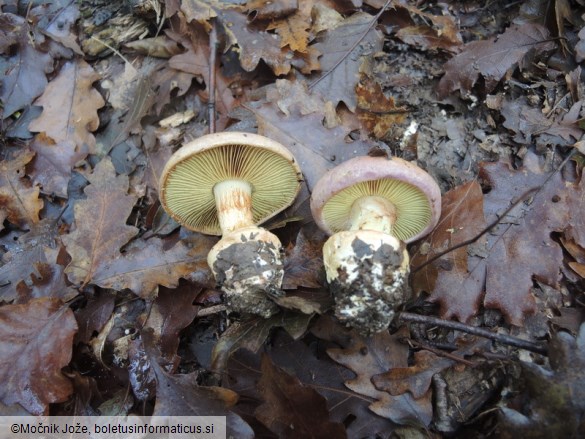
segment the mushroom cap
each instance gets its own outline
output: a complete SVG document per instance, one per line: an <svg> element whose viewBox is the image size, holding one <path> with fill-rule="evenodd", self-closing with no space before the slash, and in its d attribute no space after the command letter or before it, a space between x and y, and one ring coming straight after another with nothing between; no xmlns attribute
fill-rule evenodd
<svg viewBox="0 0 585 439"><path fill-rule="evenodd" d="M320 228L331 234L347 229L349 216L352 204L359 198L365 196L380 196L388 199L396 208L396 222L393 227L393 235L404 242L409 243L429 233L436 225L439 219L441 210L441 193L436 181L426 172L414 164L399 158L393 158L361 156L351 159L328 171L313 188L311 200L311 210L315 221Z"/></svg>
<svg viewBox="0 0 585 439"><path fill-rule="evenodd" d="M170 216L187 229L213 235L221 235L213 188L219 182L236 179L248 182L252 190L252 212L254 224L259 224L279 213L293 202L300 189L302 174L293 155L279 143L260 135L240 132L224 132L205 135L184 145L173 154L165 166L160 179L159 192L161 204Z"/></svg>

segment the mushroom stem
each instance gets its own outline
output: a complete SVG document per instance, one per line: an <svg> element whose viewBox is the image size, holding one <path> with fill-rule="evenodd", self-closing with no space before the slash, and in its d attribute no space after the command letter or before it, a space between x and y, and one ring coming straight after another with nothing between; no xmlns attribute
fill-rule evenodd
<svg viewBox="0 0 585 439"><path fill-rule="evenodd" d="M383 197L375 196L365 196L358 199L352 204L348 222L348 230L354 231L359 230L368 230L377 231L392 235L392 228L396 221L396 208L392 203Z"/></svg>
<svg viewBox="0 0 585 439"><path fill-rule="evenodd" d="M251 185L247 182L242 180L226 180L215 185L213 189L216 203L216 207L221 230L225 234L240 229L254 225L253 220L251 195L252 191Z"/></svg>

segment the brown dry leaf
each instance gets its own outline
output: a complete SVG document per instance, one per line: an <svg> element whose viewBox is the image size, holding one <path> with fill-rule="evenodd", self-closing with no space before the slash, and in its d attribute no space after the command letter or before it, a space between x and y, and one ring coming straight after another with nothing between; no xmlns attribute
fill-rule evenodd
<svg viewBox="0 0 585 439"><path fill-rule="evenodd" d="M129 49L137 53L148 56L167 59L182 52L178 43L163 35L155 37L147 38L126 43L124 46Z"/></svg>
<svg viewBox="0 0 585 439"><path fill-rule="evenodd" d="M419 47L425 50L436 49L441 49L453 52L456 51L463 42L462 38L459 32L459 27L454 17L450 16L439 16L425 12L403 0L397 2L393 2L393 7L398 9L403 8L412 14L420 16L425 22L430 21L433 27L426 25L417 25L402 27L395 35L406 43Z"/></svg>
<svg viewBox="0 0 585 439"><path fill-rule="evenodd" d="M102 290L89 298L84 307L76 310L75 315L79 326L79 330L75 337L74 344L81 342L88 344L95 333L99 333L109 320L115 307L115 302L116 296L107 291Z"/></svg>
<svg viewBox="0 0 585 439"><path fill-rule="evenodd" d="M375 413L398 424L415 424L421 426L428 426L432 419L432 412L430 392L420 399L415 399L408 393L398 396L394 396L375 388L371 380L375 376L397 367L407 367L408 346L399 342L397 334L391 335L387 332L382 332L368 338L358 335L355 331L351 331L349 339L342 343L343 347L338 349L328 349L327 352L332 359L355 373L356 377L345 382L346 387L354 392L376 400L368 407ZM340 326L323 324L313 326L312 331L319 338L339 342Z"/></svg>
<svg viewBox="0 0 585 439"><path fill-rule="evenodd" d="M29 232L19 237L17 241L10 247L10 251L2 256L2 261L4 265L0 267L0 300L5 301L15 301L19 296L19 284L25 280L42 276L37 270L39 264L55 264L54 251L52 255L51 248L55 247L55 241L58 235L56 225L54 219L46 218L33 226Z"/></svg>
<svg viewBox="0 0 585 439"><path fill-rule="evenodd" d="M270 357L275 364L298 378L304 385L312 387L326 399L329 410L330 421L344 423L348 437L354 438L365 437L387 437L396 426L387 418L377 415L370 410L371 399L348 390L344 383L355 376L353 372L322 353L323 349L330 347L332 342L338 345L345 345L350 338L348 329L342 327L326 315L317 319L312 328L326 326L327 340L317 338L308 344L305 339L293 340L283 331L276 331L271 338ZM257 401L260 397L254 387L260 376L260 368L258 356L253 356L247 351L241 350L235 356L234 361L230 362L229 374L237 379L237 387L231 387L243 397L250 397ZM331 340L330 336L336 339Z"/></svg>
<svg viewBox="0 0 585 439"><path fill-rule="evenodd" d="M411 392L415 398L421 398L429 389L431 384L432 376L453 364L454 360L440 357L431 352L423 350L414 353L414 365L409 367L399 367L393 368L386 372L375 376L372 379L373 384L379 389L388 392L393 395L399 395L407 392Z"/></svg>
<svg viewBox="0 0 585 439"><path fill-rule="evenodd" d="M279 36L272 34L260 29L254 29L252 24L248 23L246 16L234 9L226 9L219 12L219 17L224 25L227 33L231 36L231 40L236 42L239 48L240 62L243 69L247 71L253 71L258 65L261 59L270 67L277 76L286 74L290 71L293 54L291 50L281 49L281 40Z"/></svg>
<svg viewBox="0 0 585 439"><path fill-rule="evenodd" d="M29 229L35 224L39 223L39 212L43 206L43 201L39 199L39 187L31 185L29 181L25 178L25 165L31 161L35 154L32 150L21 150L14 159L0 162L0 215L5 218L11 223L23 229Z"/></svg>
<svg viewBox="0 0 585 439"><path fill-rule="evenodd" d="M440 97L444 98L457 89L466 94L470 93L480 74L484 78L486 91L489 92L493 90L501 79L516 68L522 69L527 61L528 52L533 52L537 54L554 49L555 43L550 40L548 30L543 26L533 23L527 23L522 25L513 25L502 34L488 40L472 42L465 45L462 52L447 62L444 67L446 73L440 80L437 90Z"/></svg>
<svg viewBox="0 0 585 439"><path fill-rule="evenodd" d="M62 374L61 369L70 363L72 352L72 343L77 327L74 315L70 308L57 299L40 298L23 305L6 305L0 308L0 382L0 399L7 405L18 403L34 415L47 415L49 403L65 401L69 397L73 390L70 380Z"/></svg>
<svg viewBox="0 0 585 439"><path fill-rule="evenodd" d="M28 303L32 298L50 297L60 299L65 302L70 300L77 296L79 292L67 284L65 277L63 266L55 263L42 263L38 262L34 264L34 275L32 272L29 279L25 279L16 286L19 295L17 303Z"/></svg>
<svg viewBox="0 0 585 439"><path fill-rule="evenodd" d="M7 35L1 35L0 50L4 53L10 46L17 46L14 53L0 71L0 100L3 104L3 117L5 118L31 104L33 100L43 93L47 84L46 74L53 72L53 60L49 54L39 51L31 28L25 19L13 14L5 13L0 15L0 27Z"/></svg>
<svg viewBox="0 0 585 439"><path fill-rule="evenodd" d="M154 335L151 329L147 329L141 332L141 337L147 357L145 368L150 369L156 380L156 401L153 416L226 416L227 430L228 437L247 438L253 439L254 435L252 430L247 423L228 409L237 402L238 395L227 389L219 387L206 387L198 385L199 373L194 373L183 375L170 375L158 364L161 359L160 354L155 345Z"/></svg>
<svg viewBox="0 0 585 439"><path fill-rule="evenodd" d="M289 46L290 49L297 52L306 53L310 39L311 18L312 0L299 0L297 7L293 14L288 15L278 19L274 18L272 23L267 27L267 30L275 30L281 38L281 47Z"/></svg>
<svg viewBox="0 0 585 439"><path fill-rule="evenodd" d="M532 313L536 310L535 300L530 291L533 284L533 278L547 285L557 288L560 280L563 253L561 247L551 239L551 232L561 232L569 227L572 218L579 218L582 205L572 206L571 199L577 191L581 198L583 189L563 180L560 173L556 173L534 197L530 205L522 204L516 207L488 237L488 249L485 306L499 308L513 325L521 326L525 315ZM488 223L494 220L508 207L510 202L523 195L530 188L541 187L547 176L539 167L536 156L529 154L524 159L525 167L514 172L506 163L481 163L480 168L480 176L491 188L490 192L484 196L484 209Z"/></svg>
<svg viewBox="0 0 585 439"><path fill-rule="evenodd" d="M186 52L174 56L170 59L168 64L170 68L191 74L198 78L202 79L206 87L204 99L208 99L210 79L209 78L209 61L210 57L209 48L208 35L202 33L200 30L192 29L190 38L180 34L167 30L167 35L187 49ZM229 119L228 113L237 105L237 101L233 96L230 86L231 81L222 74L222 69L216 69L216 107L218 115L217 128L218 131L223 130ZM171 80L176 79L171 76Z"/></svg>
<svg viewBox="0 0 585 439"><path fill-rule="evenodd" d="M373 377L372 381L377 388L388 392L395 396L409 392L416 398L420 398L428 392L431 386L433 376L450 367L456 364L456 360L452 358L442 357L426 350L422 350L414 353L413 365L408 367L399 367L393 368L382 374ZM491 343L484 339L479 339L481 340L468 342L466 345L452 353L453 357L463 358L482 348L482 349Z"/></svg>
<svg viewBox="0 0 585 439"><path fill-rule="evenodd" d="M191 86L193 79L193 74L179 70L170 67L170 63L165 63L154 72L151 79L153 86L157 89L155 106L156 114L160 114L164 106L170 102L171 98L171 94L174 90L178 90L172 95L178 97L185 95ZM224 87L220 79L219 87ZM224 91L219 94L224 97Z"/></svg>
<svg viewBox="0 0 585 439"><path fill-rule="evenodd" d="M154 341L160 348L161 354L168 362L176 357L180 339L180 332L192 323L201 307L196 302L198 297L201 292L201 288L197 288L190 284L186 284L175 289L159 288L159 292L151 307L145 327L153 328Z"/></svg>
<svg viewBox="0 0 585 439"><path fill-rule="evenodd" d="M257 385L264 402L256 408L255 413L256 417L275 434L282 438L316 437L341 438L347 437L344 425L330 420L326 399L311 387L303 384L295 377L287 373L282 369L274 365L269 357L265 354L262 358L261 367L262 375Z"/></svg>
<svg viewBox="0 0 585 439"><path fill-rule="evenodd" d="M230 356L239 349L243 348L256 353L263 345L271 330L275 327L283 327L294 339L298 339L305 333L312 315L308 315L286 312L283 314L276 314L268 319L257 317L250 318L244 321L235 321L222 335L214 347L212 354L211 369L216 373L220 374L224 372Z"/></svg>
<svg viewBox="0 0 585 439"><path fill-rule="evenodd" d="M98 270L109 264L120 256L120 248L138 233L138 228L126 225L126 221L138 197L128 194L129 181L127 176L123 175L117 176L112 163L109 158L105 158L96 165L93 173L87 177L90 183L84 190L87 199L79 201L74 205L76 230L61 238L73 260L66 269L69 280L76 285L84 286L91 282Z"/></svg>
<svg viewBox="0 0 585 439"><path fill-rule="evenodd" d="M297 236L295 244L291 244L287 247L284 268L285 273L282 288L286 290L300 287L313 288L318 288L322 287L319 277L319 274L323 267L322 254L322 247L326 237L320 230L311 230L308 235L304 230L306 229L301 229Z"/></svg>
<svg viewBox="0 0 585 439"><path fill-rule="evenodd" d="M325 32L321 40L311 46L323 54L320 59L322 72L310 80L319 82L312 86L310 91L320 93L326 101L330 101L336 106L340 101L344 102L351 111L355 111L357 104L355 89L359 80L359 73L362 62L362 57L371 56L382 49L383 40L381 35L373 26L369 29L364 37L356 47L348 53L357 40L370 26L374 17L368 14L359 12L351 15L331 31ZM336 64L344 57L340 65Z"/></svg>
<svg viewBox="0 0 585 439"><path fill-rule="evenodd" d="M396 106L394 99L391 97L386 97L379 83L374 79L363 74L355 90L357 98L357 108L356 112L359 119L368 133L373 133L376 138L380 139L384 137L392 127L402 124L405 120L408 110L404 107Z"/></svg>
<svg viewBox="0 0 585 439"><path fill-rule="evenodd" d="M56 143L44 133L39 133L34 139L30 146L36 154L30 174L32 180L41 186L44 193L55 195L63 198L67 198L67 187L71 174L73 168L75 164L86 157L88 152L86 148L78 148L72 141L66 140L59 143Z"/></svg>
<svg viewBox="0 0 585 439"><path fill-rule="evenodd" d="M216 243L216 238L201 236L195 247L191 247L181 241L177 242L173 247L166 249L164 241L158 238L153 238L147 241L136 241L121 255L109 262L98 260L92 278L91 282L102 287L117 290L129 289L144 299L152 299L158 285L162 285L169 288L178 286L179 279L191 276L199 276L211 278L211 273L207 264L207 255L212 246ZM202 276L194 272L205 272Z"/></svg>
<svg viewBox="0 0 585 439"><path fill-rule="evenodd" d="M502 106L501 113L505 119L504 126L515 133L514 140L520 144L528 144L535 143L539 146L545 147L551 145L570 146L582 137L584 131L578 127L577 123L551 117L546 117L540 109L529 106L525 98L518 98L520 99L506 100Z"/></svg>
<svg viewBox="0 0 585 439"><path fill-rule="evenodd" d="M257 116L259 133L278 141L287 147L293 153L301 168L309 190L327 170L352 157L366 154L374 144L366 141L357 140L350 143L346 140L350 130L343 126L327 129L323 125L325 102L314 106L319 98L307 92L305 87L295 89L294 95L287 92L290 81L280 81L274 95L271 95L273 102L265 104L258 108L251 108ZM288 115L278 109L281 105L280 97L285 98Z"/></svg>
<svg viewBox="0 0 585 439"><path fill-rule="evenodd" d="M484 260L469 251L470 245L453 251L412 275L412 287L416 294L426 292L430 294L429 300L440 304L441 308L440 313L442 318L448 319L454 317L464 322L475 315L481 302L485 281L485 265ZM411 266L415 268L425 262L436 254L477 236L486 226L483 209L483 195L479 183L475 180L452 189L442 197L442 214L437 226L429 236L424 239L411 254L412 259ZM474 246L485 244L481 241Z"/></svg>
<svg viewBox="0 0 585 439"><path fill-rule="evenodd" d="M255 18L253 19L262 20L274 20L283 18L293 14L298 10L299 4L299 0L281 0L277 2L264 0L251 0L247 2L246 1L245 10Z"/></svg>
<svg viewBox="0 0 585 439"><path fill-rule="evenodd" d="M85 56L78 43L78 36L71 31L77 31L76 23L80 16L79 8L78 4L70 4L66 7L59 10L55 17L53 17L50 23L44 31L51 39L60 43L65 47L70 49L78 55Z"/></svg>
<svg viewBox="0 0 585 439"><path fill-rule="evenodd" d="M208 33L211 29L212 25L208 22L217 16L217 14L213 8L209 3L209 1L195 0L190 0L186 1L181 1L180 10L184 15L187 21L188 22L195 21L202 25Z"/></svg>
<svg viewBox="0 0 585 439"><path fill-rule="evenodd" d="M321 53L313 46L308 46L306 53L297 53L295 57L290 63L303 74L308 75L314 72L321 70L321 65L319 59Z"/></svg>
<svg viewBox="0 0 585 439"><path fill-rule="evenodd" d="M32 121L29 125L29 129L34 132L43 132L57 143L69 141L82 151L85 147L92 153L95 147L95 138L91 132L95 131L99 125L98 109L104 106L105 102L99 93L91 85L100 78L92 67L83 60L65 63L57 77L50 82L42 96L34 104L44 107L40 117Z"/></svg>

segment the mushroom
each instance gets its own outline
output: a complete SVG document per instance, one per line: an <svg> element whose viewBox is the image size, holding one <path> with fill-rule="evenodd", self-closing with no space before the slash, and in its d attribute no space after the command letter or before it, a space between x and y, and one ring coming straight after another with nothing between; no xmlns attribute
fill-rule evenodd
<svg viewBox="0 0 585 439"><path fill-rule="evenodd" d="M300 169L291 153L282 145L263 136L248 133L227 132L206 135L188 143L175 152L164 167L160 181L160 200L163 207L172 218L187 229L213 235L223 235L210 251L207 260L218 284L224 291L228 310L268 317L278 310L276 304L270 300L269 295L280 295L283 276L282 244L275 235L257 225L272 217L291 205L300 188L302 177Z"/></svg>
<svg viewBox="0 0 585 439"><path fill-rule="evenodd" d="M411 295L407 280L409 273L409 256L405 244L427 235L436 225L440 216L441 204L440 190L434 179L422 169L413 164L398 158L372 157L367 156L353 158L332 169L319 180L313 189L311 200L311 210L315 221L319 227L332 236L324 243L323 254L327 280L335 299L335 315L348 326L353 326L365 334L371 334L387 328L395 314L395 310L409 300Z"/></svg>

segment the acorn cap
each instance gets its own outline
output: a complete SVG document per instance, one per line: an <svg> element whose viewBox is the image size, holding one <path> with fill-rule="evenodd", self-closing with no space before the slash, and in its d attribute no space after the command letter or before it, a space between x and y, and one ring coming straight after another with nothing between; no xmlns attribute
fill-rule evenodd
<svg viewBox="0 0 585 439"><path fill-rule="evenodd" d="M290 152L279 143L260 135L240 132L222 132L203 136L186 144L174 153L165 166L160 179L159 194L162 206L172 218L187 229L213 235L221 235L213 189L216 184L228 180L241 180L249 183L252 190L252 211L254 224L260 224L282 211L292 203L300 189L302 175L296 161Z"/></svg>
<svg viewBox="0 0 585 439"><path fill-rule="evenodd" d="M319 180L313 189L311 200L311 208L314 219L318 226L330 235L347 229L349 216L353 203L359 198L366 196L376 196L383 197L390 201L396 209L396 221L392 229L392 235L407 243L411 242L429 233L436 225L439 219L441 210L441 194L437 183L427 172L415 165L399 158L392 158L363 156L351 159L332 169Z"/></svg>

